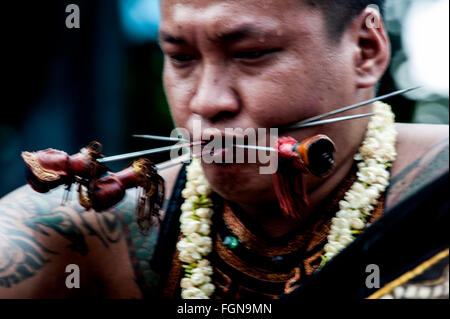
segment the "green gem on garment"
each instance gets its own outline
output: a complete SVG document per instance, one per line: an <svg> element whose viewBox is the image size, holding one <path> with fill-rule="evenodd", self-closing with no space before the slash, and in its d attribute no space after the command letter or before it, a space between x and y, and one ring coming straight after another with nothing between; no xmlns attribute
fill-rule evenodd
<svg viewBox="0 0 450 319"><path fill-rule="evenodd" d="M231 249L232 249L236 248L239 244L239 242L237 238L233 236L227 236L224 240L223 242L224 244L225 245Z"/></svg>

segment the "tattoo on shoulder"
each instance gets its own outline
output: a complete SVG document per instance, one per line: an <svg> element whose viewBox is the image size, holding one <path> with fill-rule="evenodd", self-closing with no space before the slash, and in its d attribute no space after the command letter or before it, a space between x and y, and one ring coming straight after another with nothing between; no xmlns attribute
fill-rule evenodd
<svg viewBox="0 0 450 319"><path fill-rule="evenodd" d="M150 235L144 236L139 232L134 213L136 204L132 197L128 196L117 206L105 212L97 213L91 211L87 212L79 205L69 201L66 205L62 206L61 201L63 194L60 189L48 194L43 195L32 192L27 186L0 200L0 287L9 288L37 274L46 264L51 263L54 257L63 253L60 243L67 243L66 249L85 257L89 252L89 241L97 239L106 250L113 245L125 239L128 245L132 262L136 273L141 274L143 278L153 276L147 268L157 236L157 230L152 231Z"/></svg>
<svg viewBox="0 0 450 319"><path fill-rule="evenodd" d="M433 145L420 157L402 171L392 178L389 193L389 203L396 203L409 196L429 183L444 173L449 170L449 139L446 138Z"/></svg>
<svg viewBox="0 0 450 319"><path fill-rule="evenodd" d="M154 225L147 234L142 234L140 231L133 211L126 214L123 213L124 209L119 208L122 213L118 215L122 222L124 235L128 249L130 259L135 275L134 281L139 287L145 297L153 296L159 284L159 274L152 269L150 262L153 256L157 244L159 233L159 224ZM127 205L129 207L134 207L135 203L128 204L124 202L123 205ZM168 201L166 199L162 210L165 211ZM133 196L129 199L133 202Z"/></svg>

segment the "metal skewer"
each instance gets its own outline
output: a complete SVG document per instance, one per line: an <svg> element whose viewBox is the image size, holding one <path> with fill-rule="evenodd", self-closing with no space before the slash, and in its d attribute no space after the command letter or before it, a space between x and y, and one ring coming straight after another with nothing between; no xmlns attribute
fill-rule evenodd
<svg viewBox="0 0 450 319"><path fill-rule="evenodd" d="M288 127L282 128L284 130L289 130L303 128L321 125L328 124L350 120L376 115L378 113L364 113L366 114L362 114L347 116L324 120L311 122L301 123L301 122Z"/></svg>
<svg viewBox="0 0 450 319"><path fill-rule="evenodd" d="M232 145L238 148L252 149L261 150L272 151L276 151L275 149L270 147L266 147L250 145L244 145L234 144ZM140 136L133 135L133 137L145 138L146 139L166 140L166 137L161 136L147 135L138 135ZM186 141L185 139L169 138L167 138L167 140L170 139L170 141ZM196 143L200 143L202 142L198 142Z"/></svg>
<svg viewBox="0 0 450 319"><path fill-rule="evenodd" d="M242 145L234 144L235 147L244 149L248 149L259 150L266 151L277 152L277 150L271 147L258 146L252 145Z"/></svg>
<svg viewBox="0 0 450 319"><path fill-rule="evenodd" d="M191 158L191 154L185 154L187 155L183 155L175 159L162 163L158 164L155 166L158 171L164 170L179 164L187 161Z"/></svg>
<svg viewBox="0 0 450 319"><path fill-rule="evenodd" d="M171 146L164 147L147 150L135 152L124 154L117 155L109 157L102 158L97 160L98 162L103 163L118 161L137 157L153 154L168 151L185 147L189 147L194 145L195 144L200 144L204 142L190 142L192 143L179 144Z"/></svg>
<svg viewBox="0 0 450 319"><path fill-rule="evenodd" d="M300 124L309 123L315 121L319 119L340 113L353 109L367 105L378 101L392 97L398 95L404 94L411 91L421 88L419 85L418 87L414 87L397 91L381 96L365 101L352 105L341 108L322 114L301 121L291 126L290 126L286 128L290 128L293 126L298 127L296 126Z"/></svg>
<svg viewBox="0 0 450 319"><path fill-rule="evenodd" d="M156 140L169 141L183 141L188 142L190 141L182 138L170 137L169 137L153 135L132 135L132 137L139 138Z"/></svg>

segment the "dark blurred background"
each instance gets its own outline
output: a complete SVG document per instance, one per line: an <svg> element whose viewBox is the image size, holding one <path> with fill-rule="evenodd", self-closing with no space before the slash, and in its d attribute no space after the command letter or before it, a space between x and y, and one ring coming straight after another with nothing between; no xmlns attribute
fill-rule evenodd
<svg viewBox="0 0 450 319"><path fill-rule="evenodd" d="M163 58L156 40L159 20L158 0L47 0L42 1L6 1L1 4L2 48L1 70L3 76L0 123L0 197L25 183L23 162L20 157L21 150L34 151L51 147L73 154L93 140L101 141L105 156L167 145L166 143L132 139L131 134L146 134L169 135L173 125L163 91L161 76ZM385 17L393 48L392 65L380 84L379 95L414 85L424 85L423 89L406 96L390 99L399 122L448 123L448 0L389 0ZM80 12L80 28L66 28L66 7L72 3L78 5ZM151 156L154 162L167 161L169 153ZM113 170L122 169L126 162L110 164Z"/></svg>

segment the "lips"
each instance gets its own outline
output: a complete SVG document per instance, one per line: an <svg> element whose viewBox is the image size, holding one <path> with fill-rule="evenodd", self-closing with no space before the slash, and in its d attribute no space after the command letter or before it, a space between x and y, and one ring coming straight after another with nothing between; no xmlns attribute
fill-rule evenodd
<svg viewBox="0 0 450 319"><path fill-rule="evenodd" d="M202 139L202 143L201 147L202 157L210 157L212 161L216 162L221 163L225 162L225 155L230 152L230 147L233 147L234 141L233 137L219 136L211 136L210 138Z"/></svg>
<svg viewBox="0 0 450 319"><path fill-rule="evenodd" d="M213 132L205 131L202 133L202 137L201 141L203 145L205 145L209 143L214 143L220 145L227 146L231 146L235 144L246 145L250 144L249 143L249 136L247 135L228 134L223 132Z"/></svg>
<svg viewBox="0 0 450 319"><path fill-rule="evenodd" d="M235 146L232 146L238 142L241 142L244 138L240 136L231 134L226 134L217 130L210 130L202 132L201 147L201 153L203 158L208 160L206 162L211 162L223 164L230 161L235 162L235 152L231 153Z"/></svg>

